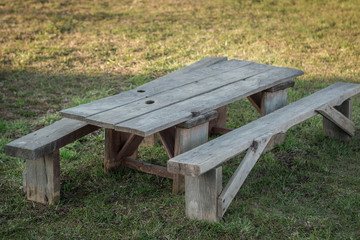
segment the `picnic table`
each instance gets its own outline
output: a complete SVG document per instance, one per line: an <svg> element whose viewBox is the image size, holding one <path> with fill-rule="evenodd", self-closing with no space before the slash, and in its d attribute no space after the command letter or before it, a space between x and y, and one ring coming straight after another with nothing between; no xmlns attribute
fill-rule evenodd
<svg viewBox="0 0 360 240"><path fill-rule="evenodd" d="M105 149L104 168L106 173L124 166L152 174L173 179L173 193L185 190L185 202L186 216L191 219L214 221L221 219L252 169L262 154L284 140L284 134L291 127L319 114L323 116L323 135L348 142L355 134L355 125L352 119L352 97L360 93L360 84L339 82L332 85L286 106L287 89L295 84L292 79L303 74L300 70L272 66L234 59L229 61L224 56L204 59L132 90L62 111L63 119L9 143L5 147L5 153L26 160L26 167L23 173L23 188L28 199L38 202L52 204L60 199L60 148L100 128L105 128ZM236 129L226 128L227 104L247 97L262 117ZM139 144L154 134L158 134L170 159L165 167L142 162L136 159ZM244 151L248 151L224 188L222 184L222 164ZM208 142L208 136L213 133L223 135Z"/></svg>
<svg viewBox="0 0 360 240"><path fill-rule="evenodd" d="M100 128L105 128L105 146L104 169L107 173L121 167L128 167L152 174L173 179L173 192L178 193L185 189L187 216L191 218L211 220L217 220L218 212L223 214L224 208L220 211L216 210L221 182L221 169L217 166L250 145L254 136L258 138L256 130L260 127L273 126L270 121L286 116L281 113L271 117L269 113L273 114L287 104L287 89L295 84L292 79L304 73L298 70L233 59L228 61L226 57L213 57L204 59L129 91L64 110L60 112L64 118L52 124L13 141L4 146L6 154L26 160L26 167L23 173L23 188L28 200L49 204L60 200L60 148ZM233 130L226 127L227 104L247 97L261 116L268 115L255 121L244 129ZM158 135L170 160L165 167L143 162L137 159L137 150L144 138L151 138L154 134ZM346 118L350 112L350 106L347 101L339 108L345 117L332 109L316 109L328 113L326 117L333 121L326 124L329 134L347 137L332 123L334 122L352 135L353 127ZM328 95L337 98L330 103L334 106L343 102L345 90L347 99L356 93L360 87L346 84L337 86L337 95L330 91ZM275 131L262 146L268 148L282 140L283 131ZM221 143L213 147L205 146L209 135L213 133L224 136L214 139ZM314 109L309 107L310 114L305 114L301 111L289 115L303 120L305 116L314 116ZM241 147L233 147L234 143L240 143ZM226 207L232 201L227 197ZM199 146L206 150L195 150ZM332 99L324 93L325 99ZM263 129L267 134L269 129ZM262 119L259 123L255 122Z"/></svg>
<svg viewBox="0 0 360 240"><path fill-rule="evenodd" d="M184 187L184 176L169 173L165 167L140 162L136 160L136 152L143 139L154 134L159 135L170 159L207 141L209 133L215 132L219 134L231 131L225 127L227 104L247 97L259 112L264 115L286 105L286 89L294 84L292 79L304 73L298 70L233 59L228 61L226 57L204 58L195 63L129 91L64 110L59 113L64 117L79 120L105 129L105 155L104 164L105 172L124 166L173 179L173 192L180 192Z"/></svg>

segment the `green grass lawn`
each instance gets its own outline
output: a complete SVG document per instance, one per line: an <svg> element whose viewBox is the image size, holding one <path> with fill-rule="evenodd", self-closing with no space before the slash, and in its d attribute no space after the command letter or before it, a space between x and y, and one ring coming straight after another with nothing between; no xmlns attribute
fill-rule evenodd
<svg viewBox="0 0 360 240"><path fill-rule="evenodd" d="M26 201L21 189L24 161L4 155L4 144L60 119L59 110L131 89L205 57L222 56L303 70L306 74L296 80L296 86L289 91L289 103L338 81L360 83L360 0L327 1L289 0L274 1L256 0L169 1L129 0L118 1L112 0L93 1L77 0L0 0L0 238L7 239L269 239L360 239L360 97L354 99L354 121L357 127L357 134L348 144L323 137L321 116L311 119L289 130L285 143L262 156L236 197L220 223L209 223L185 219L184 195L171 195L171 181L127 169L108 175L103 174L104 132L99 131L61 149L61 200L57 205L49 206ZM259 117L250 103L244 100L229 105L228 127L238 127ZM158 162L165 166L167 158L161 145L140 150L141 159ZM241 155L224 164L224 181L228 180L241 159Z"/></svg>

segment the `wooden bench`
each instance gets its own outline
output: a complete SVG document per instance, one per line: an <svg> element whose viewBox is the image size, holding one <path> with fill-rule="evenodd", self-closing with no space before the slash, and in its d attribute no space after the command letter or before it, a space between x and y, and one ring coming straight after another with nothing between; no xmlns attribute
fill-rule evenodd
<svg viewBox="0 0 360 240"><path fill-rule="evenodd" d="M5 146L5 153L8 155L20 158L26 160L26 167L23 174L23 188L27 195L27 199L39 202L52 204L60 199L60 166L59 149L64 146L98 129L98 127L76 120L68 119L62 119L53 124L15 140Z"/></svg>
<svg viewBox="0 0 360 240"><path fill-rule="evenodd" d="M186 216L192 219L200 219L210 221L217 221L222 217L235 196L244 182L249 173L273 137L280 133L284 133L291 127L319 114L323 115L323 126L325 135L343 140L348 140L355 132L355 127L352 121L352 103L350 98L360 92L360 85L347 83L339 82L315 93L296 102L292 103L250 123L180 155L173 158L168 161L168 171L175 174L185 175L185 192ZM244 158L224 189L222 189L222 171L221 164L246 150L248 150ZM203 143L207 140L203 138Z"/></svg>

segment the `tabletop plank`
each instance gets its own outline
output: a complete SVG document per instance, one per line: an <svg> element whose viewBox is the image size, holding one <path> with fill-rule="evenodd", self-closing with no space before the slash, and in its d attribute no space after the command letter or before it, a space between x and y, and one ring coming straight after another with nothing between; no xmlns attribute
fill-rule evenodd
<svg viewBox="0 0 360 240"><path fill-rule="evenodd" d="M115 130L129 132L137 134L141 136L147 136L190 119L195 114L203 113L215 109L251 95L255 93L272 87L294 78L303 74L303 72L299 70L287 68L274 67L267 71L248 78L244 81L237 81L233 83L213 90L197 96L157 110L117 124L114 128Z"/></svg>
<svg viewBox="0 0 360 240"><path fill-rule="evenodd" d="M197 81L200 77L207 77L251 64L252 63L247 61L233 60L227 61L227 57L217 57L213 58L205 58L195 63L164 76L150 82L132 90L128 91L112 96L94 101L93 102L60 111L60 114L65 117L80 120L84 120L86 117L106 111L116 107L122 106L153 95L165 91Z"/></svg>
<svg viewBox="0 0 360 240"><path fill-rule="evenodd" d="M86 118L87 122L101 127L110 128L114 125L148 113L186 100L212 91L226 85L234 83L238 81L243 81L248 78L269 70L274 68L274 67L267 65L255 63L251 63L245 68L240 68L219 74L214 77L209 77L201 78L197 81L183 86L159 93L145 99L141 99L123 106L112 109Z"/></svg>

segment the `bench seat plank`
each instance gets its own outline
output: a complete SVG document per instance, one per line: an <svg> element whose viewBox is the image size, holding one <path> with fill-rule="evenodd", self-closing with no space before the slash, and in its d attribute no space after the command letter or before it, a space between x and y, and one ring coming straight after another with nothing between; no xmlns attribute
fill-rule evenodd
<svg viewBox="0 0 360 240"><path fill-rule="evenodd" d="M85 123L81 121L70 119L65 118L58 121L53 124L41 129L15 140L11 142L5 146L5 153L8 155L24 159L31 160L35 160L39 158L54 152L56 150L74 141L79 138L84 136L98 129L98 127L91 125Z"/></svg>
<svg viewBox="0 0 360 240"><path fill-rule="evenodd" d="M328 87L298 101L290 104L280 109L231 132L221 136L194 149L169 160L168 163L168 170L173 173L192 176L198 176L212 169L249 148L252 144L253 140L260 137L271 133L274 134L287 131L291 127L300 123L318 114L317 110L327 104L331 106L335 106L339 105L349 98L360 92L360 85L348 83L339 82Z"/></svg>

